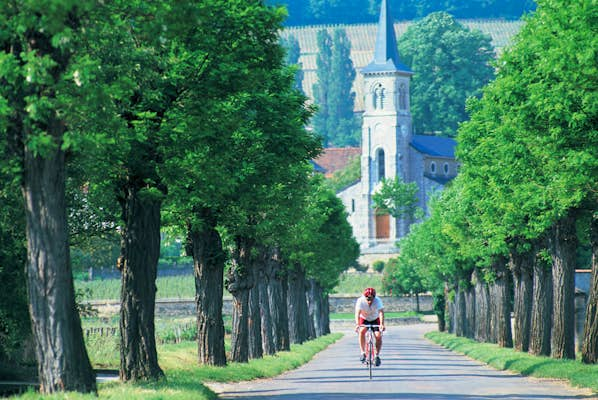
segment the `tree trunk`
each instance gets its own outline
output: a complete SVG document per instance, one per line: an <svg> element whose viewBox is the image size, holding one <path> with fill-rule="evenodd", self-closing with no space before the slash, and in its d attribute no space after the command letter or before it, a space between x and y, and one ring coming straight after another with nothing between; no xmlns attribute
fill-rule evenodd
<svg viewBox="0 0 598 400"><path fill-rule="evenodd" d="M455 297L455 335L461 337L465 336L466 316L465 286L464 282L459 282L457 285L457 289Z"/></svg>
<svg viewBox="0 0 598 400"><path fill-rule="evenodd" d="M269 275L268 282L268 293L270 312L272 319L273 328L272 330L274 343L276 351L286 351L290 350L289 324L287 306L287 278L286 273L280 259L280 255L278 250L274 249L269 261L269 267L267 271Z"/></svg>
<svg viewBox="0 0 598 400"><path fill-rule="evenodd" d="M532 300L532 314L529 353L535 355L549 356L551 351L551 333L553 304L552 277L552 272L551 265L547 262L543 251L536 253L534 263Z"/></svg>
<svg viewBox="0 0 598 400"><path fill-rule="evenodd" d="M475 338L475 329L477 316L475 312L476 306L475 288L468 285L465 295L466 309L466 314L464 335L469 338Z"/></svg>
<svg viewBox="0 0 598 400"><path fill-rule="evenodd" d="M271 248L264 246L259 246L259 253L258 276L256 286L258 291L261 333L262 347L263 354L268 355L272 355L276 353L276 348L273 335L273 320L270 309L268 290L269 282L272 272L271 273L272 266L270 260L272 253Z"/></svg>
<svg viewBox="0 0 598 400"><path fill-rule="evenodd" d="M263 358L262 337L261 316L258 281L260 272L256 269L261 268L256 264L252 266L252 272L254 275L254 286L249 291L249 307L248 332L249 358L254 359Z"/></svg>
<svg viewBox="0 0 598 400"><path fill-rule="evenodd" d="M200 227L190 227L188 234L190 249L187 253L193 255L195 283L195 297L197 316L197 327L198 361L200 365L226 366L226 358L224 337L225 333L222 313L223 301L223 278L226 256L222 247L222 241L220 235L216 229L217 223L211 210L204 208L198 211L198 216L202 222Z"/></svg>
<svg viewBox="0 0 598 400"><path fill-rule="evenodd" d="M297 265L288 272L288 284L287 301L290 342L300 344L307 340L309 336L309 316L306 295L304 273L301 266Z"/></svg>
<svg viewBox="0 0 598 400"><path fill-rule="evenodd" d="M249 358L249 291L254 286L252 267L251 253L253 246L253 241L245 237L236 237L232 260L232 265L227 274L227 288L233 297L233 319L231 339L231 360L237 362L248 362Z"/></svg>
<svg viewBox="0 0 598 400"><path fill-rule="evenodd" d="M535 248L523 253L511 251L509 263L513 275L514 283L514 348L520 351L527 352L529 349L530 333L531 325L533 277L532 273L533 271Z"/></svg>
<svg viewBox="0 0 598 400"><path fill-rule="evenodd" d="M590 223L590 238L592 253L592 268L590 289L586 311L583 339L581 351L581 358L583 363L598 363L598 214L594 213Z"/></svg>
<svg viewBox="0 0 598 400"><path fill-rule="evenodd" d="M325 335L327 331L330 332L328 327L329 323L327 319L327 313L325 309L327 306L326 298L320 285L315 280L311 279L309 281L309 294L308 299L310 316L313 323L315 337L319 337Z"/></svg>
<svg viewBox="0 0 598 400"><path fill-rule="evenodd" d="M31 315L41 392L48 394L59 391L96 392L96 379L89 360L83 337L80 318L76 308L69 250L65 194L65 165L64 152L58 148L44 158L34 155L25 147L22 191L25 202L27 243L28 248L27 281L30 315Z"/></svg>
<svg viewBox="0 0 598 400"><path fill-rule="evenodd" d="M155 305L157 268L160 250L160 218L161 200L141 194L137 187L128 186L122 201L124 226L121 259L119 264L121 268L120 348L120 369L119 373L121 381L156 380L164 377L164 372L159 368L156 348L154 319Z"/></svg>
<svg viewBox="0 0 598 400"><path fill-rule="evenodd" d="M443 293L435 293L433 296L433 306L435 313L437 317L438 331L443 333L446 329L446 319L445 315L446 305L446 295Z"/></svg>
<svg viewBox="0 0 598 400"><path fill-rule="evenodd" d="M495 276L495 280L492 285L493 296L491 296L493 315L492 319L494 322L495 330L493 336L495 336L497 344L502 347L513 347L512 339L511 318L511 310L509 298L509 272L506 265L507 261L504 257L497 257L492 266Z"/></svg>
<svg viewBox="0 0 598 400"><path fill-rule="evenodd" d="M551 357L559 359L575 359L575 329L574 320L575 310L574 297L575 285L574 281L576 253L578 243L575 224L576 220L574 215L571 211L567 216L556 222L553 227L550 239L550 245L553 264L552 268L553 274L553 299L554 305L551 344Z"/></svg>
<svg viewBox="0 0 598 400"><path fill-rule="evenodd" d="M490 335L490 317L491 319L489 292L488 287L481 277L479 269L475 268L473 272L472 280L474 287L476 301L475 308L476 320L474 336L475 340L481 342L485 342L489 341Z"/></svg>
<svg viewBox="0 0 598 400"><path fill-rule="evenodd" d="M446 303L446 313L448 316L447 320L448 322L448 333L455 334L456 317L455 314L455 303L457 288L450 289L448 282L445 282L445 291L447 300ZM451 291L454 291L455 295L451 301Z"/></svg>

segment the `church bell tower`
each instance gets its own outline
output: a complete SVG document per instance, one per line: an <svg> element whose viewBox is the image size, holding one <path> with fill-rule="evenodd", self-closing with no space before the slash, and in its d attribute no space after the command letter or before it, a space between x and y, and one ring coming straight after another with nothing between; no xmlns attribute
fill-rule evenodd
<svg viewBox="0 0 598 400"><path fill-rule="evenodd" d="M410 171L409 149L412 133L412 120L409 101L410 79L413 74L408 67L400 62L393 22L387 0L382 0L375 47L374 58L361 72L364 78L365 108L362 125L361 186L361 197L367 205L367 226L369 247L375 247L379 250L388 247L389 252L396 252L395 241L406 234L408 226L407 221L397 220L390 216L378 213L373 207L372 197L384 179L400 176L404 182L412 182L412 171Z"/></svg>

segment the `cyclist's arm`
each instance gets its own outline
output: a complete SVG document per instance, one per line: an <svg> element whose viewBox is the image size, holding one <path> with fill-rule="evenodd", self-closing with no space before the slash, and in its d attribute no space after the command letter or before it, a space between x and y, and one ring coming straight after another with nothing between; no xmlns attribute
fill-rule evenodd
<svg viewBox="0 0 598 400"><path fill-rule="evenodd" d="M355 312L355 319L356 331L359 327L360 321L360 315L361 311L357 304L356 303Z"/></svg>
<svg viewBox="0 0 598 400"><path fill-rule="evenodd" d="M381 330L385 330L384 319L384 310L382 309L379 310L380 328Z"/></svg>

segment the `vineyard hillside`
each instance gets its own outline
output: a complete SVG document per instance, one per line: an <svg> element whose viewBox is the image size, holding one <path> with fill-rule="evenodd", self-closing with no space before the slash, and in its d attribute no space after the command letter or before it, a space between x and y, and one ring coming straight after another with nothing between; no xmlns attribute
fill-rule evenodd
<svg viewBox="0 0 598 400"><path fill-rule="evenodd" d="M355 101L355 112L362 112L364 107L363 102L363 80L359 71L372 60L375 42L377 24L354 24L352 25L337 25L294 27L286 28L282 33L283 37L293 36L298 40L301 52L299 62L304 73L303 90L309 98L313 98L313 84L317 81L316 70L316 56L318 51L317 40L317 32L326 28L331 34L334 29L344 29L351 43L351 58L356 69L357 73L353 86L353 90L356 94ZM473 30L478 30L492 38L492 43L498 54L507 45L519 31L524 21L518 20L513 21L503 20L483 20L459 20L463 25ZM396 22L394 26L398 41L402 40L401 36L412 22Z"/></svg>

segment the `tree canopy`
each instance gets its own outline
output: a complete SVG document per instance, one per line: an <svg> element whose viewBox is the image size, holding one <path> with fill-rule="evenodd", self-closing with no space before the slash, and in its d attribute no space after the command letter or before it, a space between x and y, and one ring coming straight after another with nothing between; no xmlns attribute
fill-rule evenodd
<svg viewBox="0 0 598 400"><path fill-rule="evenodd" d="M399 53L404 62L414 71L411 87L411 107L415 131L420 134L431 133L446 136L455 136L459 123L467 119L465 104L468 97L479 95L481 88L493 78L493 69L490 63L494 56L494 52L490 37L478 31L472 31L462 25L452 16L444 12L437 12L429 15L410 26L399 42Z"/></svg>

